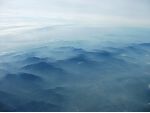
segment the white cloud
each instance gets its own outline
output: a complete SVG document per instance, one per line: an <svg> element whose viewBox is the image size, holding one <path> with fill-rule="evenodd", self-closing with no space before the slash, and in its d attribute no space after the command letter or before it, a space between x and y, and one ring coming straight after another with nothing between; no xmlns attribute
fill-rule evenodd
<svg viewBox="0 0 150 113"><path fill-rule="evenodd" d="M36 21L36 20L40 20L42 18L48 18L55 19L60 21L61 20L65 22L71 23L90 24L98 24L119 25L140 25L146 26L144 25L150 26L150 13L149 15L150 9L150 4L149 0L0 0L2 3L0 10L0 17L14 17L18 18L22 17L23 19L21 20L26 21L25 17L32 18Z"/></svg>

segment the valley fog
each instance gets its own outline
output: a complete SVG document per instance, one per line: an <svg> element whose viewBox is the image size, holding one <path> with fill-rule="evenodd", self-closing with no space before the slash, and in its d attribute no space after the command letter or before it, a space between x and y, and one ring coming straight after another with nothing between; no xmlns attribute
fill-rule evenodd
<svg viewBox="0 0 150 113"><path fill-rule="evenodd" d="M35 26L25 27L23 26L19 27L1 28L3 32L0 36L0 90L0 111L150 111L150 70L150 40L149 35L150 29L146 28L120 27L100 27L69 25L52 25L50 26Z"/></svg>

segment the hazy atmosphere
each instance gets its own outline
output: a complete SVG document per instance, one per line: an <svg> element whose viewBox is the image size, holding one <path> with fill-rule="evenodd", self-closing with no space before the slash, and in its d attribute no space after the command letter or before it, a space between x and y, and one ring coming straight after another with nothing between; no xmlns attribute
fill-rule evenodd
<svg viewBox="0 0 150 113"><path fill-rule="evenodd" d="M150 29L150 0L0 0L0 111L28 111L26 112L39 111L69 111L73 112L78 111L92 112L97 111L101 112L106 111L110 112L120 111L118 112L129 111L150 111Z"/></svg>
<svg viewBox="0 0 150 113"><path fill-rule="evenodd" d="M70 0L54 0L56 1L48 0L10 0L0 0L0 12L1 24L4 25L10 24L11 22L17 21L17 22L13 24L22 24L29 25L42 23L46 22L50 24L58 23L77 24L85 24L87 25L92 24L100 26L101 25L109 25L118 26L122 25L131 26L149 26L150 24L149 20L150 18L150 13L149 15L150 7L149 8L150 1L148 0L122 0L124 1L116 0Z"/></svg>

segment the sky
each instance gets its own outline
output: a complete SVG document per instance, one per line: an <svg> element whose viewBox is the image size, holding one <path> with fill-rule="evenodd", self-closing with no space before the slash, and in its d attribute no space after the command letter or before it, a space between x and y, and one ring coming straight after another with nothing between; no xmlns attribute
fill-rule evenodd
<svg viewBox="0 0 150 113"><path fill-rule="evenodd" d="M91 44L91 39L95 39L102 40L102 37L107 40L112 40L105 36L105 32L109 33L115 32L119 34L119 29L126 27L129 28L136 28L135 32L129 31L132 32L132 36L134 36L137 38L138 33L141 33L142 35L139 40L143 40L145 32L137 30L139 28L150 28L150 0L0 0L0 51L6 51L6 49L20 48L23 44L28 45L31 41L31 45L34 43L40 44L39 43L41 40L47 42L47 40L74 40L81 39L85 40L89 39ZM70 25L77 25L87 28L84 30L77 28L64 27ZM119 40L127 39L130 41L127 37L123 38L122 39L120 35L118 36ZM97 27L88 30L88 28L95 26ZM114 28L117 28L117 30L113 31ZM64 26L63 27L59 29L60 26ZM123 30L126 34L128 32ZM147 34L150 32L146 32L146 36ZM117 41L118 39L112 39ZM102 33L104 30L104 34ZM96 41L94 40L94 44ZM106 27L106 29L103 28Z"/></svg>
<svg viewBox="0 0 150 113"><path fill-rule="evenodd" d="M0 25L8 24L9 25L11 23L27 25L40 23L50 23L57 24L55 23L79 24L93 25L116 26L118 25L123 26L150 26L150 1L148 0L0 0Z"/></svg>

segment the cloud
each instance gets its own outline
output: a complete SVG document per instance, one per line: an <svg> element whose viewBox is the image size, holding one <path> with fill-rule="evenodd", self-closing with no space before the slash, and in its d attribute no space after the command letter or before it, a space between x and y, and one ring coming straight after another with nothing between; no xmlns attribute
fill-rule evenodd
<svg viewBox="0 0 150 113"><path fill-rule="evenodd" d="M150 11L150 6L149 8L150 3L149 0L112 0L70 0L40 0L14 0L8 1L10 0L5 0L4 3L3 7L0 8L0 16L4 16L8 17L12 16L17 18L18 17L28 17L45 18L52 18L61 19L70 22L75 23L75 22L91 24L102 24L106 23L111 24L122 24L135 25L137 24L145 26L146 25L150 26L150 21L149 23L150 17L149 13Z"/></svg>

